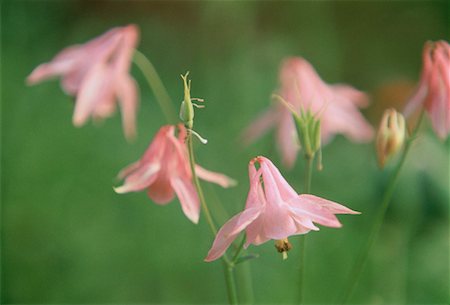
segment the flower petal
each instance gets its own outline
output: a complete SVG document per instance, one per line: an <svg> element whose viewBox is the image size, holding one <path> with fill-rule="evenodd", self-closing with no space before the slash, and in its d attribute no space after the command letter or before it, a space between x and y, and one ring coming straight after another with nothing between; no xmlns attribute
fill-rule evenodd
<svg viewBox="0 0 450 305"><path fill-rule="evenodd" d="M220 173L209 171L198 165L195 165L195 170L198 177L206 181L212 182L217 184L223 187L223 188L227 188L233 186L234 186L238 183L236 181Z"/></svg>
<svg viewBox="0 0 450 305"><path fill-rule="evenodd" d="M120 194L130 192L138 191L142 190L150 185L157 178L157 174L160 169L160 165L155 163L150 164L146 165L135 171L129 176L126 179L124 184L120 187L114 188L115 192Z"/></svg>
<svg viewBox="0 0 450 305"><path fill-rule="evenodd" d="M247 248L250 244L256 245L256 246L266 242L267 241L271 239L265 235L263 229L264 219L260 217L258 217L246 227L246 241L243 248Z"/></svg>
<svg viewBox="0 0 450 305"><path fill-rule="evenodd" d="M73 124L76 126L82 126L94 110L97 103L114 102L113 87L111 80L110 69L102 63L98 63L91 69L83 80L78 94L73 117Z"/></svg>
<svg viewBox="0 0 450 305"><path fill-rule="evenodd" d="M361 213L350 209L342 205L332 201L316 196L308 194L303 194L298 197L304 202L307 201L311 203L312 204L317 204L334 214L361 214Z"/></svg>
<svg viewBox="0 0 450 305"><path fill-rule="evenodd" d="M118 179L123 179L127 176L129 175L133 172L140 168L141 164L139 161L138 161L129 165L120 171L117 176Z"/></svg>
<svg viewBox="0 0 450 305"><path fill-rule="evenodd" d="M31 85L35 84L47 79L61 75L69 73L75 69L80 56L80 52L78 46L74 46L65 49L60 52L51 62L42 64L35 68L27 78L27 84Z"/></svg>
<svg viewBox="0 0 450 305"><path fill-rule="evenodd" d="M283 163L287 168L291 168L294 166L297 156L300 147L297 140L297 133L294 121L289 112L285 111L281 117L277 131L277 137L278 147L280 151L282 158Z"/></svg>
<svg viewBox="0 0 450 305"><path fill-rule="evenodd" d="M117 93L121 107L122 114L123 128L125 135L126 139L133 139L136 135L136 115L138 104L137 91L137 87L135 81L127 74L117 80Z"/></svg>
<svg viewBox="0 0 450 305"><path fill-rule="evenodd" d="M312 221L325 226L338 228L342 226L339 221L333 213L317 204L314 203L309 200L304 200L301 196L294 199L289 202L292 217L300 224L306 219L310 219Z"/></svg>
<svg viewBox="0 0 450 305"><path fill-rule="evenodd" d="M166 177L159 175L157 179L150 185L147 193L148 197L152 199L156 204L162 205L166 204L173 200L175 193L174 195L174 190L170 182L167 177Z"/></svg>
<svg viewBox="0 0 450 305"><path fill-rule="evenodd" d="M247 145L257 140L272 127L276 124L279 118L279 112L273 108L271 108L260 115L241 133L241 138L245 145Z"/></svg>
<svg viewBox="0 0 450 305"><path fill-rule="evenodd" d="M281 174L277 167L273 164L271 160L264 158L265 161L274 179L283 200L287 201L298 196L296 192L289 184Z"/></svg>
<svg viewBox="0 0 450 305"><path fill-rule="evenodd" d="M247 209L231 218L228 222L225 223L219 231L213 243L212 247L209 251L207 256L205 259L206 262L210 262L217 259L224 254L227 249L240 232L243 230L253 221L260 215L261 209L257 207Z"/></svg>
<svg viewBox="0 0 450 305"><path fill-rule="evenodd" d="M198 223L200 212L200 205L198 197L194 186L189 179L184 179L177 177L172 177L170 182L178 197L183 211L186 216L194 223Z"/></svg>

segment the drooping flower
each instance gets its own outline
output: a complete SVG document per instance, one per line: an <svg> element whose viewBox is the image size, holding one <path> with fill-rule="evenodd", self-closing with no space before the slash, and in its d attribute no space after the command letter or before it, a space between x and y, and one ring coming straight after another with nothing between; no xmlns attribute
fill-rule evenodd
<svg viewBox="0 0 450 305"><path fill-rule="evenodd" d="M115 188L116 193L138 192L146 189L149 197L156 203L162 205L169 203L177 195L184 213L192 222L197 223L199 218L200 210L199 200L193 183L187 148L185 142L187 133L185 127L181 124L176 126L172 125L162 126L141 159L125 168L119 173L118 177L126 180L122 186ZM232 179L222 174L209 171L196 164L195 169L197 176L204 180L215 183L225 188L231 186L235 183ZM178 136L174 135L177 128Z"/></svg>
<svg viewBox="0 0 450 305"><path fill-rule="evenodd" d="M438 136L444 139L449 135L450 131L450 44L442 40L436 42L426 41L423 52L423 64L421 77L416 91L408 102L404 112L407 117L411 115L418 108L424 106L431 119L433 127Z"/></svg>
<svg viewBox="0 0 450 305"><path fill-rule="evenodd" d="M32 85L53 77L60 76L62 87L67 94L77 97L73 117L73 125L82 126L88 118L101 119L111 116L116 109L116 99L121 107L124 133L127 138L133 138L136 132L135 122L138 103L138 95L136 83L129 73L133 53L138 41L139 31L136 25L130 25L123 27L117 27L112 29L100 36L84 44L71 46L58 53L50 62L42 64L35 68L27 79L28 84Z"/></svg>
<svg viewBox="0 0 450 305"><path fill-rule="evenodd" d="M327 144L335 134L343 134L353 141L358 142L369 141L373 136L373 128L357 109L368 105L368 99L366 95L350 86L341 84L329 85L322 80L309 62L300 57L293 57L285 60L280 68L280 87L278 92L280 96L294 107L298 111L303 110L312 112L320 118L322 143ZM277 129L276 135L279 148L283 158L283 163L289 167L294 165L299 147L296 138L296 133L294 121L288 109L282 105L277 104L272 106L245 130L243 136L246 142L251 142L257 139L270 128L276 125Z"/></svg>
<svg viewBox="0 0 450 305"><path fill-rule="evenodd" d="M259 245L271 239L275 240L277 249L281 252L289 250L290 246L287 239L290 235L305 234L312 230L316 231L320 229L314 223L334 228L342 227L335 214L360 214L337 203L309 194L298 195L283 177L279 171L269 159L259 156L250 161L249 170L250 188L246 203L245 210L231 218L219 231L205 261L212 261L222 256L233 241L244 229L246 233L246 242L243 248L247 248L250 244ZM259 169L256 168L255 163L259 163Z"/></svg>

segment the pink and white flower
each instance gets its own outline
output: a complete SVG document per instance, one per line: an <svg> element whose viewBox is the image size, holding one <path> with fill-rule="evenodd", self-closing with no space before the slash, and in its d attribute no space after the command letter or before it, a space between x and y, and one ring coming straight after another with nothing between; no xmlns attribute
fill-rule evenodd
<svg viewBox="0 0 450 305"><path fill-rule="evenodd" d="M187 133L185 127L181 124L176 126L172 125L165 125L159 130L154 139L140 160L130 165L121 171L118 176L126 182L121 186L114 189L118 194L141 191L146 189L149 197L156 203L162 205L169 203L177 195L184 213L192 222L197 223L199 219L200 207L198 196L192 180L193 179L189 161L188 153L185 141ZM235 182L230 178L222 174L209 171L196 164L195 169L197 176L204 180L215 183L225 188L234 185ZM174 135L177 128L178 136Z"/></svg>
<svg viewBox="0 0 450 305"><path fill-rule="evenodd" d="M138 95L136 83L133 78L129 75L129 71L134 50L138 42L139 31L136 25L130 25L123 27L115 27L104 34L84 44L71 46L58 53L50 62L42 64L33 70L27 79L28 84L32 85L56 76L61 76L61 86L67 94L76 96L75 110L73 116L73 125L82 126L88 118L101 119L111 116L115 110L117 99L121 107L124 132L127 138L134 138L136 131L135 122L138 103Z"/></svg>
<svg viewBox="0 0 450 305"><path fill-rule="evenodd" d="M305 234L312 230L316 231L320 229L314 223L330 227L339 228L341 224L334 214L360 214L337 203L309 194L298 195L283 177L279 171L269 159L260 156L250 161L249 170L250 188L246 203L245 210L231 218L219 231L205 261L210 262L222 256L237 236L245 229L246 235L246 242L243 248L247 248L250 244L259 245L271 239L276 240L284 240L293 235ZM259 163L259 169L256 168L255 163Z"/></svg>
<svg viewBox="0 0 450 305"><path fill-rule="evenodd" d="M321 79L311 64L301 57L293 57L285 60L280 68L280 88L278 93L300 113L300 109L309 110L313 113L318 115L321 122L321 133L322 143L328 143L335 134L344 134L351 140L357 142L366 142L372 139L374 132L372 127L364 118L359 109L368 105L368 99L365 93L343 84L328 85ZM290 112L286 107L277 103L264 113L245 130L243 136L246 142L251 142L262 136L270 127L277 126L276 138L285 165L290 167L294 165L299 147L296 138L296 130L294 121Z"/></svg>
<svg viewBox="0 0 450 305"><path fill-rule="evenodd" d="M442 40L435 42L427 42L424 47L423 54L423 65L421 77L415 93L409 100L404 112L407 117L420 107L424 106L431 119L432 125L438 136L444 139L449 135L450 131L450 44Z"/></svg>

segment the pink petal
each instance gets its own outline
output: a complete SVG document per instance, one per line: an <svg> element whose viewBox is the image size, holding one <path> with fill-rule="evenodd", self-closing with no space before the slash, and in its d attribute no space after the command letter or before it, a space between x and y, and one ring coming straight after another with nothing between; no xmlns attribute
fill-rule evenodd
<svg viewBox="0 0 450 305"><path fill-rule="evenodd" d="M363 142L370 141L373 137L374 134L373 127L369 124L358 110L352 106L348 106L336 104L330 104L329 108L326 115L322 121L322 136L326 138L334 134L339 133L344 134L352 140L356 142Z"/></svg>
<svg viewBox="0 0 450 305"><path fill-rule="evenodd" d="M339 221L333 213L317 204L312 203L310 200L305 200L300 196L292 200L289 203L293 218L301 224L304 219L308 219L319 224L330 227L335 227L337 228L342 226Z"/></svg>
<svg viewBox="0 0 450 305"><path fill-rule="evenodd" d="M200 212L200 206L197 194L194 186L190 180L174 177L172 177L170 181L172 186L178 197L183 211L186 216L194 223L198 223Z"/></svg>
<svg viewBox="0 0 450 305"><path fill-rule="evenodd" d="M168 177L162 176L164 175L159 175L157 179L149 186L147 194L149 198L150 198L156 203L160 205L163 205L168 203L173 200L175 194L172 185L169 180Z"/></svg>
<svg viewBox="0 0 450 305"><path fill-rule="evenodd" d="M121 170L117 176L118 179L123 179L127 176L131 174L133 172L140 168L141 164L139 161L133 163Z"/></svg>
<svg viewBox="0 0 450 305"><path fill-rule="evenodd" d="M227 188L236 185L236 181L230 178L225 175L207 170L198 165L195 165L195 170L198 177L206 181L212 182L217 184L223 187L223 188Z"/></svg>
<svg viewBox="0 0 450 305"><path fill-rule="evenodd" d="M120 29L120 41L118 54L116 60L116 67L119 71L128 72L132 57L138 41L139 33L138 27L135 25L129 25Z"/></svg>
<svg viewBox="0 0 450 305"><path fill-rule="evenodd" d="M205 259L206 262L210 262L215 260L222 256L233 241L241 231L245 229L248 225L258 217L261 211L260 208L253 208L247 209L231 218L227 223L225 223L219 231L213 243L212 247L209 251L207 256Z"/></svg>
<svg viewBox="0 0 450 305"><path fill-rule="evenodd" d="M278 120L279 116L278 109L272 107L266 111L258 116L242 133L241 137L245 145L247 145L257 140L271 128L275 125Z"/></svg>
<svg viewBox="0 0 450 305"><path fill-rule="evenodd" d="M160 169L160 164L148 164L135 171L129 176L126 179L124 185L120 186L121 187L114 188L115 192L120 194L129 192L133 192L142 190L148 187L157 178L157 174Z"/></svg>
<svg viewBox="0 0 450 305"><path fill-rule="evenodd" d="M245 208L248 209L248 208L259 207L264 206L266 202L265 200L265 196L263 192L260 180L261 174L261 170L256 171L254 167L253 162L250 162L249 167L250 183L250 187L246 202Z"/></svg>
<svg viewBox="0 0 450 305"><path fill-rule="evenodd" d="M336 84L330 86L333 91L335 95L340 95L343 99L347 100L353 104L360 108L363 107L367 107L369 104L369 99L367 95L363 92L356 89L350 86L342 84Z"/></svg>
<svg viewBox="0 0 450 305"><path fill-rule="evenodd" d="M290 113L286 111L283 115L278 127L277 132L277 137L278 147L282 156L282 160L284 165L288 168L292 168L294 166L300 146L298 144L296 127L293 119Z"/></svg>
<svg viewBox="0 0 450 305"><path fill-rule="evenodd" d="M283 200L286 201L290 200L290 199L298 196L296 192L289 184L281 174L277 167L272 163L272 161L266 158L262 157L259 157L263 159L270 171L275 181L275 182Z"/></svg>
<svg viewBox="0 0 450 305"><path fill-rule="evenodd" d="M319 231L319 228L316 226L314 224L309 218L305 217L301 217L295 214L294 219L297 223L298 232L297 230L296 234L303 234L307 233L311 230L315 231Z"/></svg>
<svg viewBox="0 0 450 305"><path fill-rule="evenodd" d="M173 134L174 130L174 126L170 125L166 125L161 127L157 133L146 151L140 161L144 163L148 162L152 162L152 160L161 160L166 153L166 148L168 143L167 138L170 134Z"/></svg>
<svg viewBox="0 0 450 305"><path fill-rule="evenodd" d="M73 46L65 49L58 54L51 62L42 64L35 68L32 72L27 78L27 84L32 85L52 77L63 75L70 72L75 69L76 69L76 65L79 58L79 51L77 46Z"/></svg>
<svg viewBox="0 0 450 305"><path fill-rule="evenodd" d="M297 227L291 215L290 208L286 205L280 206L273 204L272 205L268 199L268 203L265 207L264 211L260 217L262 221L263 234L266 238L273 239L284 239L293 234L297 231Z"/></svg>
<svg viewBox="0 0 450 305"><path fill-rule="evenodd" d="M121 106L123 125L124 132L127 139L133 139L136 135L136 115L138 104L137 91L137 87L135 82L129 75L125 75L118 80L116 85L117 87L117 93Z"/></svg>
<svg viewBox="0 0 450 305"><path fill-rule="evenodd" d="M272 174L268 165L270 162L269 160L263 157L258 157L261 167L262 175L264 183L264 191L268 204L273 205L279 206L283 204L283 200L274 177Z"/></svg>
<svg viewBox="0 0 450 305"><path fill-rule="evenodd" d="M316 196L308 194L303 194L298 197L304 202L308 202L312 204L317 204L334 214L361 214L361 213L350 209L342 205L332 201Z"/></svg>
<svg viewBox="0 0 450 305"><path fill-rule="evenodd" d="M263 227L264 223L264 219L260 217L258 217L246 227L246 241L243 248L247 248L250 244L256 245L256 246L264 243L271 239L270 238L266 236Z"/></svg>
<svg viewBox="0 0 450 305"><path fill-rule="evenodd" d="M83 125L94 110L99 101L106 102L114 102L113 90L110 75L110 68L101 63L93 67L86 76L82 83L78 94L73 117L73 122L76 127Z"/></svg>

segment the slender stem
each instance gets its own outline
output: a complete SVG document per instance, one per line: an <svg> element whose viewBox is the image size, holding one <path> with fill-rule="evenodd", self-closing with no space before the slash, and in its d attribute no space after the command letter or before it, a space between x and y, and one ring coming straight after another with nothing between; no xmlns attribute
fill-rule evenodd
<svg viewBox="0 0 450 305"><path fill-rule="evenodd" d="M230 265L224 260L223 259L223 264L225 276L225 278L227 285L228 294L229 300L230 305L234 305L238 304L237 297L237 293L234 275L234 267Z"/></svg>
<svg viewBox="0 0 450 305"><path fill-rule="evenodd" d="M250 305L254 304L254 294L251 273L251 269L250 262L246 261L239 264L236 268L237 281L239 284L239 299L241 304Z"/></svg>
<svg viewBox="0 0 450 305"><path fill-rule="evenodd" d="M306 245L306 235L301 235L299 242L300 255L299 264L299 275L298 298L298 304L302 304L304 296L304 285L305 263L305 257L306 253L305 249ZM305 170L304 189L304 193L309 194L311 190L311 186L313 162L313 157L305 155Z"/></svg>
<svg viewBox="0 0 450 305"><path fill-rule="evenodd" d="M306 194L310 194L311 192L311 185L312 175L313 161L314 157L306 156L305 157L306 164L305 169L305 174L304 189L304 193Z"/></svg>
<svg viewBox="0 0 450 305"><path fill-rule="evenodd" d="M156 97L156 99L159 104L166 119L170 123L175 124L178 120L175 109L171 101L171 99L156 70L152 64L145 55L136 49L133 57L133 61L136 65L141 70L154 94Z"/></svg>
<svg viewBox="0 0 450 305"><path fill-rule="evenodd" d="M204 194L197 175L195 169L195 158L193 148L193 139L191 130L188 130L187 140L190 166L192 174L195 187L198 194L202 209L208 223L213 234L216 235L218 231L205 200ZM222 257L224 265L225 279L226 279L228 298L230 304L237 304L237 296L235 280L233 272L234 267L234 263L229 260L228 256L225 253Z"/></svg>
<svg viewBox="0 0 450 305"><path fill-rule="evenodd" d="M380 231L384 218L389 206L398 178L411 146L415 138L423 117L423 110L411 136L406 141L405 146L399 161L394 169L389 181L381 203L379 211L375 217L366 243L363 247L352 270L348 284L340 301L340 304L345 304L351 296L358 282L366 264L367 263L370 251Z"/></svg>
<svg viewBox="0 0 450 305"><path fill-rule="evenodd" d="M244 235L232 259L232 263L235 264L238 259L243 248L244 244L246 240L245 235Z"/></svg>
<svg viewBox="0 0 450 305"><path fill-rule="evenodd" d="M216 227L208 207L206 203L202 187L201 186L197 175L195 169L195 158L193 148L193 141L192 135L190 130L188 130L188 136L187 140L188 144L189 156L190 166L193 177L193 181L197 191L201 205L203 211L205 215L207 221L213 234L216 235L218 231Z"/></svg>

